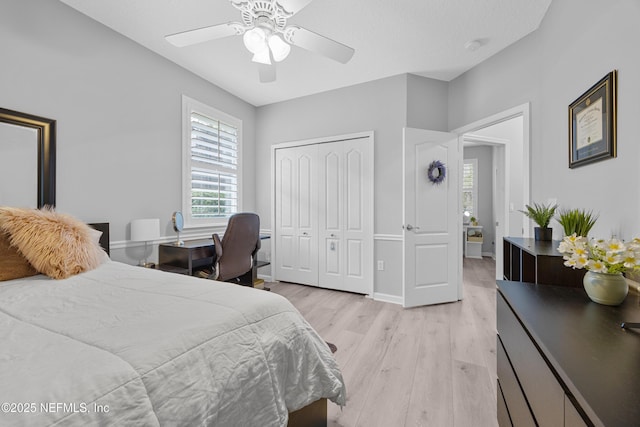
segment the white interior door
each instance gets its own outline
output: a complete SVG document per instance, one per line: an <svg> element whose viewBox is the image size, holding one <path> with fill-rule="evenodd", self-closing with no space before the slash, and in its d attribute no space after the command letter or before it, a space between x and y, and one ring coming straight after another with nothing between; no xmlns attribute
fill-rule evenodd
<svg viewBox="0 0 640 427"><path fill-rule="evenodd" d="M410 128L403 128L403 214L404 218L403 231L403 306L409 307L455 301L461 298L462 257L461 246L462 229L460 176L461 172L461 157L458 139L454 134ZM446 177L441 184L433 184L427 177L427 169L430 163L438 160L446 165Z"/></svg>
<svg viewBox="0 0 640 427"><path fill-rule="evenodd" d="M503 279L503 270L502 270L504 255L503 237L505 236L505 230L508 230L508 211L506 198L507 190L506 169L508 165L506 161L507 155L507 144L493 146L493 168L494 172L493 179L493 209L495 220L495 243L496 279L498 280Z"/></svg>
<svg viewBox="0 0 640 427"><path fill-rule="evenodd" d="M369 137L322 144L318 145L319 193L319 286L328 288L366 294L371 294L373 290L373 200L372 196L373 174L371 159L373 148Z"/></svg>
<svg viewBox="0 0 640 427"><path fill-rule="evenodd" d="M344 249L344 201L345 197L344 190L344 151L341 143L326 143L319 146L319 218L319 286L335 289L343 289L343 276L345 268Z"/></svg>
<svg viewBox="0 0 640 427"><path fill-rule="evenodd" d="M276 225L275 234L278 249L275 253L275 272L277 280L314 285L317 285L318 269L317 208L317 145L313 145L276 150L276 192L279 196L276 200Z"/></svg>

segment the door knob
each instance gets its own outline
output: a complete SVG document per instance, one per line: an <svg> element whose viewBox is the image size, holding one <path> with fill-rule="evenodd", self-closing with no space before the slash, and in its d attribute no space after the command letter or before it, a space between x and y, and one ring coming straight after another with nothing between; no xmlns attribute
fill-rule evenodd
<svg viewBox="0 0 640 427"><path fill-rule="evenodd" d="M301 233L305 236L306 236L309 234L306 232Z"/></svg>
<svg viewBox="0 0 640 427"><path fill-rule="evenodd" d="M413 229L413 226L411 224L407 224L406 226L406 230L408 230L409 231Z"/></svg>

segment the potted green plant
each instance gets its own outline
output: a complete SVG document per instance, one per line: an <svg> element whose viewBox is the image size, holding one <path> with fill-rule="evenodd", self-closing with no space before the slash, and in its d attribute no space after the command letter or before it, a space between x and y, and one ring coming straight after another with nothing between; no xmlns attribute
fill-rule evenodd
<svg viewBox="0 0 640 427"><path fill-rule="evenodd" d="M535 222L539 226L534 228L535 240L542 241L552 241L552 228L549 227L549 224L554 215L558 205L549 205L533 203L533 206L525 205L527 210L522 210L520 211Z"/></svg>
<svg viewBox="0 0 640 427"><path fill-rule="evenodd" d="M561 209L556 218L555 218L562 227L566 236L570 236L574 234L577 236L587 237L589 232L595 224L599 216L600 215L594 215L592 211L588 211L584 209Z"/></svg>
<svg viewBox="0 0 640 427"><path fill-rule="evenodd" d="M477 220L475 216L473 216L470 218L470 222L472 226L477 226Z"/></svg>

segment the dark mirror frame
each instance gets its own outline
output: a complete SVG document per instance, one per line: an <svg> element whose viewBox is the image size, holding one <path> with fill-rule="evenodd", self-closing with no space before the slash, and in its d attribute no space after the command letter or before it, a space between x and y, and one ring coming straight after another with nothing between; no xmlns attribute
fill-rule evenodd
<svg viewBox="0 0 640 427"><path fill-rule="evenodd" d="M38 156L37 179L38 184L37 197L37 204L38 208L46 206L55 207L56 189L56 121L54 120L2 108L0 108L0 122L8 123L13 125L31 128L37 131Z"/></svg>

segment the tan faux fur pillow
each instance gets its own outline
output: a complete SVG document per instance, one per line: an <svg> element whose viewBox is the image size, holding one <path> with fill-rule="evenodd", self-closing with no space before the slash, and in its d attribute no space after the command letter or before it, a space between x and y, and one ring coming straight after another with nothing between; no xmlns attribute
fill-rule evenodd
<svg viewBox="0 0 640 427"><path fill-rule="evenodd" d="M37 271L32 267L24 256L18 252L16 248L12 247L9 242L9 236L7 233L0 231L0 281L4 281L9 280L32 276L37 274Z"/></svg>
<svg viewBox="0 0 640 427"><path fill-rule="evenodd" d="M52 278L61 279L96 268L102 261L102 250L92 237L89 226L69 215L58 213L48 209L39 210L2 207L0 211L0 230L8 233L11 245L18 249L36 270Z"/></svg>

